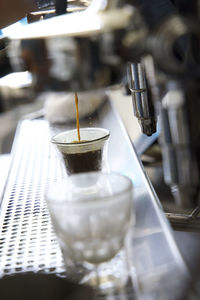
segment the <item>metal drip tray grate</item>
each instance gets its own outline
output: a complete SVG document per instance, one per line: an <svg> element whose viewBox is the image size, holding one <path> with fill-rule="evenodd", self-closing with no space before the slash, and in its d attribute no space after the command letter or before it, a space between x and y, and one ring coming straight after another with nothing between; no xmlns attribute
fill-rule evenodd
<svg viewBox="0 0 200 300"><path fill-rule="evenodd" d="M65 276L65 270L61 252L56 239L50 220L44 197L45 188L56 180L63 178L65 173L56 151L50 141L51 136L61 130L65 130L68 128L50 128L48 122L44 120L23 120L20 125L17 133L12 152L13 158L0 209L0 276L26 271L54 273ZM188 280L188 272L171 234L170 228L157 203L158 199L147 179L140 162L126 135L116 114L108 103L94 118L96 122L91 123L109 129L112 133L109 145L108 157L110 170L119 171L133 179L135 186L135 197L136 223L134 227L134 234L129 248L131 285L135 282L148 299L153 299L160 296L169 298L169 292L174 298L182 289L184 280ZM109 295L108 299L135 299L134 288L132 286L121 294ZM116 153L116 144L118 148Z"/></svg>
<svg viewBox="0 0 200 300"><path fill-rule="evenodd" d="M48 185L55 181L64 177L65 173L63 166L59 159L58 154L50 142L50 128L48 122L44 120L24 120L19 126L13 148L13 157L12 166L8 178L3 196L0 213L0 277L11 274L26 272L32 272L53 273L61 276L66 277L64 264L61 251L55 236L44 197L45 191ZM108 299L135 299L135 295L130 281L125 290L117 295L110 295ZM106 299L104 297L99 299Z"/></svg>
<svg viewBox="0 0 200 300"><path fill-rule="evenodd" d="M50 272L62 274L64 270L62 255L55 236L48 213L44 197L44 193L47 185L56 180L63 177L64 173L54 148L50 143L50 132L48 123L43 120L34 120L36 121L24 120L19 127L17 137L13 149L13 156L12 167L7 182L2 201L0 216L0 275L15 273L19 272L34 271Z"/></svg>

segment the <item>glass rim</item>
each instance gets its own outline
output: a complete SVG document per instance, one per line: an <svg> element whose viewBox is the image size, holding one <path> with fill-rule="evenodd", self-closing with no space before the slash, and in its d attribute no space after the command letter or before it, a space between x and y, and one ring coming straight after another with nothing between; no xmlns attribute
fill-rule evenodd
<svg viewBox="0 0 200 300"><path fill-rule="evenodd" d="M57 134L52 137L50 142L56 145L67 146L72 146L74 147L87 145L93 143L104 140L108 139L110 135L110 131L108 129L97 127L86 127L84 128L80 128L80 132L83 131L87 131L85 130L92 131L96 130L99 131L104 131L105 133L104 137L103 135L102 137L87 141L74 143L75 142L58 142L54 140L57 137L69 132L77 131L77 129L68 130Z"/></svg>
<svg viewBox="0 0 200 300"><path fill-rule="evenodd" d="M109 203L113 201L114 202L115 197L119 197L121 195L126 192L131 192L133 189L133 183L131 179L126 175L122 174L118 172L103 173L100 171L96 171L98 172L89 172L73 174L66 178L58 181L53 182L46 190L45 194L47 199L48 199L47 202L54 203L58 205L66 205L66 204L70 206L84 205L87 203L91 203L92 205L96 205L96 204L101 202L102 203L104 202ZM50 189L51 189L52 185L58 185L64 183L69 180L72 177L84 176L86 173L89 174L95 174L104 175L108 176L113 175L120 177L126 180L126 186L124 187L119 191L107 196L103 197L96 197L91 199L81 200L72 201L66 200L61 202L57 202L56 199L53 199L47 196ZM86 188L79 188L84 190Z"/></svg>

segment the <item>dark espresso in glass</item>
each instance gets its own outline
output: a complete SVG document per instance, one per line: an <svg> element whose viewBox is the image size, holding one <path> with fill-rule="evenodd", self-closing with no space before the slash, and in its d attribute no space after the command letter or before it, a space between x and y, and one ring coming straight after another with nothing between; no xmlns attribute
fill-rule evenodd
<svg viewBox="0 0 200 300"><path fill-rule="evenodd" d="M101 170L102 164L102 151L100 148L99 150L89 151L88 152L76 153L70 154L72 153L63 153L63 156L65 164L67 171L68 174L73 174L83 172L97 171Z"/></svg>
<svg viewBox="0 0 200 300"><path fill-rule="evenodd" d="M52 138L52 143L56 145L62 157L68 175L78 173L105 170L106 166L107 142L110 135L108 130L101 128L93 128L80 128L81 138L80 143L77 139L77 132L75 129L64 132L57 135Z"/></svg>

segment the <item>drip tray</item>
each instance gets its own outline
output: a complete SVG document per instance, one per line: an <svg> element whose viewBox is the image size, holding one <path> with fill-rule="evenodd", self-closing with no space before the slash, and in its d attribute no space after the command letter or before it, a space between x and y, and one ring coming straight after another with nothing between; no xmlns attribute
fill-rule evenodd
<svg viewBox="0 0 200 300"><path fill-rule="evenodd" d="M38 120L37 122L33 121L25 120L20 125L13 148L13 156L12 165L6 185L3 196L0 213L0 276L8 275L19 272L41 272L56 273L60 275L65 274L65 270L62 255L55 236L49 216L44 197L45 190L49 184L57 179L62 177L62 169L58 168L59 164L57 157L49 142L50 136L47 123ZM37 151L33 150L37 147Z"/></svg>

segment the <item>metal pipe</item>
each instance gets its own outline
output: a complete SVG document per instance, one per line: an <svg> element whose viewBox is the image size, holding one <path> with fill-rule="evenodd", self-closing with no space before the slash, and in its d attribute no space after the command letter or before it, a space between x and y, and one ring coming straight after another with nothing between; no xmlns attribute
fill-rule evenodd
<svg viewBox="0 0 200 300"><path fill-rule="evenodd" d="M141 63L129 63L128 66L128 76L129 86L132 96L134 113L138 120L141 127L143 133L149 136L156 132L156 120L154 112L153 104L151 100L147 86L147 84L144 67Z"/></svg>

